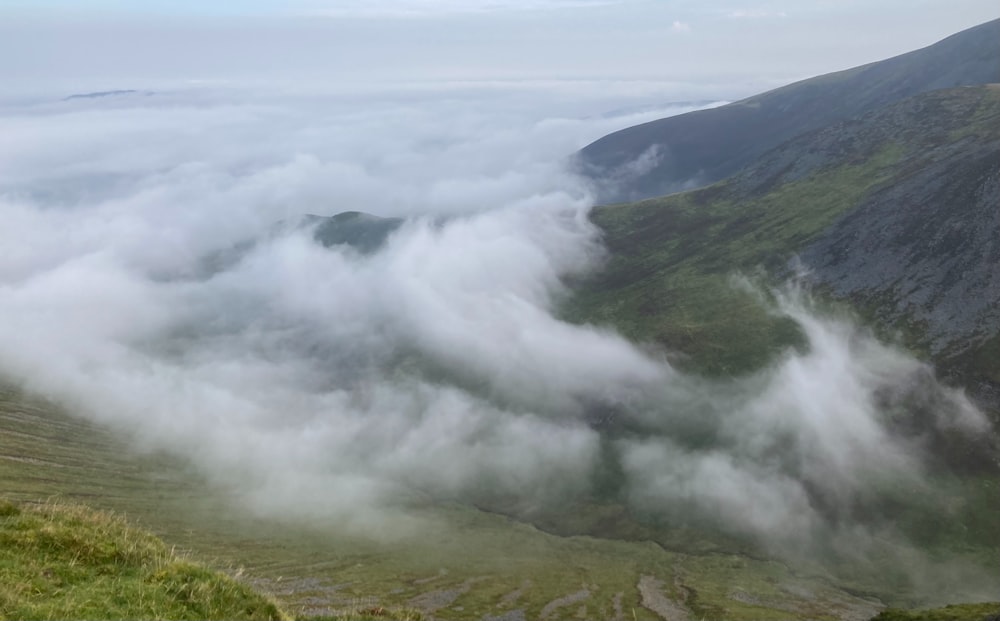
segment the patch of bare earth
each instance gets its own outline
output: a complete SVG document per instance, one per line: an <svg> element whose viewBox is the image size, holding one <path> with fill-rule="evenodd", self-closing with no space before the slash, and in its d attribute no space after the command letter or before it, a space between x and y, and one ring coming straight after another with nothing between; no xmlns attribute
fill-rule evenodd
<svg viewBox="0 0 1000 621"><path fill-rule="evenodd" d="M612 603L614 612L614 616L611 621L624 621L624 614L623 610L622 601L624 594L625 593L619 592L615 594Z"/></svg>
<svg viewBox="0 0 1000 621"><path fill-rule="evenodd" d="M529 580L525 580L518 588L502 596L497 605L497 608L504 609L513 607L516 603L531 586L532 582Z"/></svg>
<svg viewBox="0 0 1000 621"><path fill-rule="evenodd" d="M589 589L585 588L576 592L554 600L545 605L541 611L540 617L543 621L551 618L559 609L582 602L590 598L591 593Z"/></svg>
<svg viewBox="0 0 1000 621"><path fill-rule="evenodd" d="M641 605L656 614L665 621L690 621L690 615L688 609L680 603L674 601L666 596L663 591L664 581L656 579L653 575L642 575L637 585L641 598Z"/></svg>
<svg viewBox="0 0 1000 621"><path fill-rule="evenodd" d="M451 588L440 589L426 592L419 595L409 600L408 604L424 613L432 613L436 611L450 606L462 595L469 591L474 584L484 579L483 577L467 579L461 584Z"/></svg>

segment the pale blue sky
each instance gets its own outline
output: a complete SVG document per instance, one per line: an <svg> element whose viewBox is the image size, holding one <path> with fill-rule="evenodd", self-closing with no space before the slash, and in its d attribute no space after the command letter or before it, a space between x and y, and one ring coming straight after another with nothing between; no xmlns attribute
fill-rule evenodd
<svg viewBox="0 0 1000 621"><path fill-rule="evenodd" d="M11 88L30 88L31 83L66 80L99 88L122 87L148 88L163 81L202 81L499 80L577 79L652 80L678 84L678 92L716 96L743 95L798 79L878 60L927 45L955 32L1000 16L997 0L764 0L757 2L699 2L692 0L265 0L214 2L189 0L0 0L0 78Z"/></svg>
<svg viewBox="0 0 1000 621"><path fill-rule="evenodd" d="M121 13L125 12L143 14L227 15L276 14L285 12L290 3L271 0L251 0L216 2L211 2L192 0L76 0L0 0L0 9L9 10L38 12L97 13Z"/></svg>

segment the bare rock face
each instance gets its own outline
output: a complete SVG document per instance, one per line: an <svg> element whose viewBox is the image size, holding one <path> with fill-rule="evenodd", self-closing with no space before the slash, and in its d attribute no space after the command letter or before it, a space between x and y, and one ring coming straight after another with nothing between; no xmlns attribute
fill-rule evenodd
<svg viewBox="0 0 1000 621"><path fill-rule="evenodd" d="M992 145L973 145L965 152L950 154L911 177L869 197L802 252L802 260L815 270L815 279L829 286L837 296L881 301L876 313L885 320L904 315L923 327L924 339L932 355L963 353L994 338L1000 325L1000 142Z"/></svg>
<svg viewBox="0 0 1000 621"><path fill-rule="evenodd" d="M804 247L797 256L811 271L811 279L839 298L848 300L880 324L898 331L960 382L967 385L987 409L1000 410L1000 395L995 394L1000 382L1000 85L939 91L898 104L891 111L897 126L857 125L858 140L865 140L864 132L886 134L878 137L885 145L916 128L922 133L909 157L902 162L898 174L872 191ZM840 128L850 136L849 124Z"/></svg>

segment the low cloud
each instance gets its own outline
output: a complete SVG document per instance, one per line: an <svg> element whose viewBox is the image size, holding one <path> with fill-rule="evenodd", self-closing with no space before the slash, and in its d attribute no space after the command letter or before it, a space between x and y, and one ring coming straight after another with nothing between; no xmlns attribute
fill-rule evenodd
<svg viewBox="0 0 1000 621"><path fill-rule="evenodd" d="M498 92L496 86L445 85L433 92L422 86L360 94L341 91L284 95L212 91L173 92L7 106L0 122L9 139L1 150L0 198L7 223L0 236L8 255L0 270L4 330L0 332L0 365L4 374L64 403L72 410L131 433L142 446L171 449L191 456L215 479L248 491L259 507L274 490L328 486L305 496L353 499L319 504L354 521L403 488L459 497L489 481L494 490L551 498L552 487L585 489L597 436L575 413L586 400L625 404L644 386L661 380L667 369L607 330L569 326L551 315L566 276L589 269L603 257L596 232L587 219L588 193L561 165L568 153L633 117L538 115L531 86ZM331 214L353 209L409 219L374 256L361 256L349 248L322 249L305 229L274 233L277 222L295 222L305 213ZM258 243L218 272L205 272L206 261L252 240ZM572 90L561 101L579 105ZM627 93L614 106L633 101Z"/></svg>
<svg viewBox="0 0 1000 621"><path fill-rule="evenodd" d="M568 277L594 269L605 259L598 232L586 217L592 198L582 182L563 168L566 154L624 123L624 119L545 114L517 94L444 96L436 92L365 100L346 95L257 95L205 91L96 102L63 102L5 109L0 128L8 138L0 152L0 204L6 217L0 240L9 257L0 268L0 367L3 375L133 437L138 447L169 450L190 458L208 477L265 513L294 513L370 534L405 533L415 526L407 507L432 499L509 500L512 511L527 514L595 494L595 476L610 447L624 474L622 497L636 513L703 518L717 527L782 551L856 527L855 509L877 507L882 480L923 486L923 451L918 438L895 432L888 412L911 396L927 368L840 320L818 318L801 296L785 295L777 310L798 322L811 345L751 377L716 383L678 373L654 352L638 348L608 329L567 324L554 315ZM305 213L333 214L348 209L407 219L374 254L316 244L309 230L286 226ZM930 383L942 427L981 429L982 418L961 396ZM242 247L238 259L206 272L206 259Z"/></svg>
<svg viewBox="0 0 1000 621"><path fill-rule="evenodd" d="M772 11L764 9L752 9L750 10L732 10L725 13L725 16L732 19L751 19L774 18L783 18L787 17L787 13L783 11Z"/></svg>
<svg viewBox="0 0 1000 621"><path fill-rule="evenodd" d="M501 12L543 11L550 10L577 10L592 7L622 4L622 0L483 0L454 2L437 0L366 0L361 2L340 0L333 3L316 2L314 6L300 10L303 14L339 18L385 19L436 18L455 15L486 14Z"/></svg>

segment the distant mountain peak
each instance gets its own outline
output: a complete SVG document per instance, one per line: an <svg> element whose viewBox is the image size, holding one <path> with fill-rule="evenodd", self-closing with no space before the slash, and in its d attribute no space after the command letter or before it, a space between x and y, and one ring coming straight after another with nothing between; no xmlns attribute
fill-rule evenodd
<svg viewBox="0 0 1000 621"><path fill-rule="evenodd" d="M85 99L96 99L121 96L138 94L153 95L154 93L150 91L141 91L133 89L124 89L120 90L113 90L84 93L69 95L62 100L67 101Z"/></svg>

